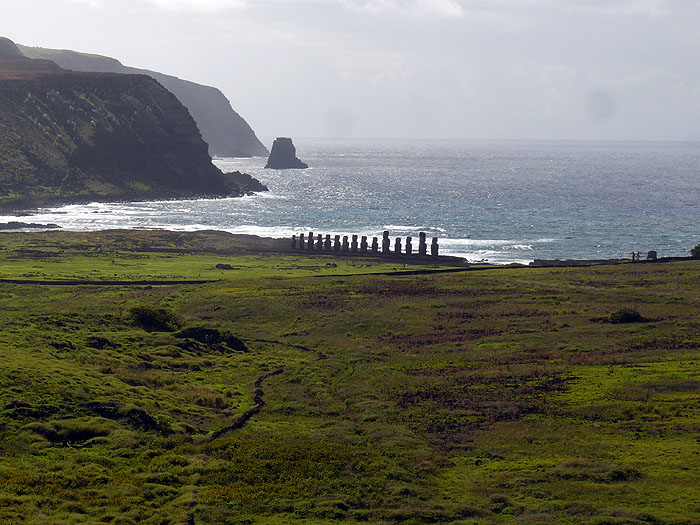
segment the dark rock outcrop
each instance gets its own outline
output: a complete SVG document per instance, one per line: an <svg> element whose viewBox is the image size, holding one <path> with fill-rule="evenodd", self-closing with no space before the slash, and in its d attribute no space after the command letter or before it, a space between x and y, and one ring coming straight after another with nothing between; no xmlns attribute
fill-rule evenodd
<svg viewBox="0 0 700 525"><path fill-rule="evenodd" d="M73 202L237 196L247 193L212 164L207 148L192 117L176 97L150 76L136 75L67 72L50 62L14 57L0 59L0 208L10 209ZM4 53L8 56L7 45L3 44Z"/></svg>
<svg viewBox="0 0 700 525"><path fill-rule="evenodd" d="M14 221L12 221L5 223L0 223L0 231L5 230L37 229L60 229L60 225L52 224L27 223Z"/></svg>
<svg viewBox="0 0 700 525"><path fill-rule="evenodd" d="M178 333L174 334L176 338L183 339L192 339L196 341L210 346L225 345L231 349L243 352L248 351L244 342L235 336L229 333L223 333L215 329L200 327L191 327L183 330Z"/></svg>
<svg viewBox="0 0 700 525"><path fill-rule="evenodd" d="M208 144L210 156L237 157L268 156L269 152L256 136L254 132L245 120L233 110L229 101L221 91L215 88L201 85L157 72L123 66L117 59L67 50L60 50L20 46L15 46L16 51L29 58L49 60L66 70L90 72L137 74L144 74L155 79L172 92L189 111L196 122L204 140Z"/></svg>
<svg viewBox="0 0 700 525"><path fill-rule="evenodd" d="M283 137L275 138L268 161L265 168L276 169L305 169L309 166L296 157L296 150L292 142L291 138Z"/></svg>
<svg viewBox="0 0 700 525"><path fill-rule="evenodd" d="M239 170L234 172L226 173L226 176L238 186L243 192L264 192L269 191L269 188L258 180L246 173L241 173Z"/></svg>

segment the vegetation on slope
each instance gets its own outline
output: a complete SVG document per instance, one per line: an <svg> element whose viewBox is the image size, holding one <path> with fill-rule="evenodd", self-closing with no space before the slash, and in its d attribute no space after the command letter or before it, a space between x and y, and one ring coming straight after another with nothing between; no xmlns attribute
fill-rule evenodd
<svg viewBox="0 0 700 525"><path fill-rule="evenodd" d="M698 261L553 269L497 269L454 274L374 275L394 268L325 257L191 254L193 247L215 246L216 237L145 232L98 234L53 233L1 235L0 278L25 279L26 284L0 284L0 521L36 523L332 523L340 520L393 523L694 523L700 521L698 439L700 432L700 302L695 291L700 269ZM27 283L77 278L93 281L206 280L204 284L45 286ZM164 312L172 324L163 332L135 321L134 312ZM647 322L616 324L608 320L623 307L636 310Z"/></svg>

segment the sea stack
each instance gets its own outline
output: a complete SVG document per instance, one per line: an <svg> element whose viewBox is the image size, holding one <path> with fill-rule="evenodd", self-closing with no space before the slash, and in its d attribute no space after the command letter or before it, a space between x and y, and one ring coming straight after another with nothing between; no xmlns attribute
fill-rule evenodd
<svg viewBox="0 0 700 525"><path fill-rule="evenodd" d="M296 150L292 142L291 138L284 137L280 137L275 139L265 168L276 169L305 169L309 166L296 157Z"/></svg>

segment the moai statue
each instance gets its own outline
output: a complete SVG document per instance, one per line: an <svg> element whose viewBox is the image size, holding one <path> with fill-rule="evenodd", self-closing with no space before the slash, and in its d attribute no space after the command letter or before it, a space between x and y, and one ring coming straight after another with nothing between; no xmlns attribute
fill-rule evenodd
<svg viewBox="0 0 700 525"><path fill-rule="evenodd" d="M373 237L371 249L372 253L376 253L375 254L379 252L379 246L377 237Z"/></svg>
<svg viewBox="0 0 700 525"><path fill-rule="evenodd" d="M342 251L344 252L348 252L349 250L349 245L348 236L343 236Z"/></svg>
<svg viewBox="0 0 700 525"><path fill-rule="evenodd" d="M341 251L341 248L340 235L335 235L334 240L334 246L333 250L337 252Z"/></svg>
<svg viewBox="0 0 700 525"><path fill-rule="evenodd" d="M412 255L413 250L412 247L412 237L407 237L406 239L405 252L408 255Z"/></svg>
<svg viewBox="0 0 700 525"><path fill-rule="evenodd" d="M358 235L352 235L351 251L353 252L357 252L358 250Z"/></svg>
<svg viewBox="0 0 700 525"><path fill-rule="evenodd" d="M314 237L313 232L309 232L308 237L307 247L308 251L313 251L314 247Z"/></svg>
<svg viewBox="0 0 700 525"><path fill-rule="evenodd" d="M395 250L394 250L396 255L401 255L402 253L402 243L401 238L397 237L395 241Z"/></svg>
<svg viewBox="0 0 700 525"><path fill-rule="evenodd" d="M303 233L301 233L299 237L299 249L302 250L305 248L305 237Z"/></svg>
<svg viewBox="0 0 700 525"><path fill-rule="evenodd" d="M324 250L327 251L331 251L331 238L330 234L327 234L325 239L324 246Z"/></svg>
<svg viewBox="0 0 700 525"><path fill-rule="evenodd" d="M367 252L368 248L367 236L362 236L360 246L360 251L361 253L365 253Z"/></svg>
<svg viewBox="0 0 700 525"><path fill-rule="evenodd" d="M437 236L432 238L431 251L431 255L437 257L439 248L438 244L438 240Z"/></svg>
<svg viewBox="0 0 700 525"><path fill-rule="evenodd" d="M316 245L315 249L318 251L321 251L323 247L323 239L321 234L318 234L317 236Z"/></svg>
<svg viewBox="0 0 700 525"><path fill-rule="evenodd" d="M382 253L385 254L389 254L390 250L390 243L389 234L388 230L383 232L382 247Z"/></svg>
<svg viewBox="0 0 700 525"><path fill-rule="evenodd" d="M297 237L296 235L292 235L291 244L291 248L292 250L296 250L297 248Z"/></svg>
<svg viewBox="0 0 700 525"><path fill-rule="evenodd" d="M424 256L428 253L427 252L426 233L422 232L420 232L419 237L419 255Z"/></svg>

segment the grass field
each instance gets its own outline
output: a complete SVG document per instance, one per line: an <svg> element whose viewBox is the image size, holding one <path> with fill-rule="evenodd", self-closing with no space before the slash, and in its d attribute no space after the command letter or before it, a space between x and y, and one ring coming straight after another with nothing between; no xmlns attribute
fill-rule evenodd
<svg viewBox="0 0 700 525"><path fill-rule="evenodd" d="M315 257L222 253L215 237L169 238L160 233L80 234L0 234L0 279L26 280L29 284L0 284L0 523L327 523L350 521L377 523L700 523L700 261L577 268L512 269L404 276L395 264ZM644 321L613 324L609 316L622 308L635 309ZM92 285L45 285L36 281L86 280ZM146 284L164 279L183 283L164 286Z"/></svg>

